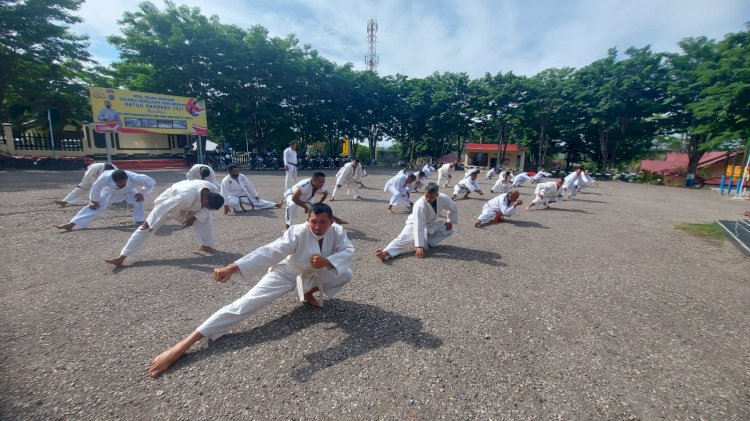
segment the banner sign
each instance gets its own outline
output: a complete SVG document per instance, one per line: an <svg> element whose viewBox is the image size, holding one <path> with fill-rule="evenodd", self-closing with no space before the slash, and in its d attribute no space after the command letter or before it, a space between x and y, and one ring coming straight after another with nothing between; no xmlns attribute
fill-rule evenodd
<svg viewBox="0 0 750 421"><path fill-rule="evenodd" d="M740 178L742 176L743 170L743 166L736 166L728 165L726 169L725 175L728 177L736 178ZM745 169L745 177L749 176L748 175L748 169Z"/></svg>
<svg viewBox="0 0 750 421"><path fill-rule="evenodd" d="M208 136L205 101L192 98L96 87L90 87L89 90L96 132L103 133L154 133Z"/></svg>

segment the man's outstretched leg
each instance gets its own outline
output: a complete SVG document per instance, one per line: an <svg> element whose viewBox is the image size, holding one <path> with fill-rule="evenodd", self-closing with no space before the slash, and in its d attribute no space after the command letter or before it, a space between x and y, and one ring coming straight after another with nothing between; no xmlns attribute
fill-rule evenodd
<svg viewBox="0 0 750 421"><path fill-rule="evenodd" d="M172 347L158 355L149 365L148 374L150 377L155 378L168 369L172 365L194 344L204 337L200 332L194 331L193 333Z"/></svg>

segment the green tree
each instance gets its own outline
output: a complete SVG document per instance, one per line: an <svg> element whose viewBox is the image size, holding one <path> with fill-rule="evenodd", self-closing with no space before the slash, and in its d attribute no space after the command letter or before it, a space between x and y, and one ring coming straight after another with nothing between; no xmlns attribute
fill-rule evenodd
<svg viewBox="0 0 750 421"><path fill-rule="evenodd" d="M87 49L87 37L74 34L69 29L70 25L80 22L80 18L71 14L79 8L83 0L56 0L52 1L30 0L21 1L0 0L0 87L0 118L4 121L19 122L32 117L42 117L47 108L55 108L59 116L58 130L71 118L82 119L86 108L85 78L91 76L89 71L83 65L91 61Z"/></svg>

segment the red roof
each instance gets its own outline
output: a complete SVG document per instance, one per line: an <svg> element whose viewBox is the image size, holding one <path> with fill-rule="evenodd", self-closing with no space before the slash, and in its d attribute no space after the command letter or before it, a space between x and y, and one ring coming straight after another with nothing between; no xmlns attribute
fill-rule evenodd
<svg viewBox="0 0 750 421"><path fill-rule="evenodd" d="M491 152L502 151L503 147L502 145L494 144L468 143L465 146L465 151L470 152ZM507 148L506 151L525 151L525 148L517 144L507 144ZM500 146L500 149L497 147Z"/></svg>
<svg viewBox="0 0 750 421"><path fill-rule="evenodd" d="M688 155L680 153L669 153L664 160L641 160L641 170L653 172L671 172L679 167L686 171L688 164ZM719 151L711 151L704 154L699 162L698 168L704 167L710 165L727 157L727 153ZM730 156L734 156L737 152L730 153Z"/></svg>

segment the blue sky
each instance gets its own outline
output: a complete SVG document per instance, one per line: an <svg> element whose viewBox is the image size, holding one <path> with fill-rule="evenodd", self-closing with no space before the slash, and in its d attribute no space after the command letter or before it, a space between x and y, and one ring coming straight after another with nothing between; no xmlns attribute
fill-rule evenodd
<svg viewBox="0 0 750 421"><path fill-rule="evenodd" d="M199 7L204 15L217 15L223 23L234 24L244 28L260 25L268 29L271 36L285 37L294 33L302 44L309 44L324 57L339 64L354 63L355 69L363 70L368 47L366 28L369 18L377 19L379 29L376 48L379 58L378 74L383 75L403 74L412 77L424 77L436 72L464 72L474 79L487 73L508 72L530 76L548 68L570 67L579 68L606 56L608 48L615 47L621 52L632 46L640 48L650 44L655 52L679 52L678 42L683 38L705 36L719 40L727 33L744 31L750 18L750 0L632 0L628 1L594 0L371 0L217 0L205 2L190 0L175 0L176 4ZM78 13L85 21L72 29L77 33L89 35L91 44L90 51L96 60L105 65L117 59L117 51L105 41L107 36L120 33L117 21L125 11L136 11L140 0L99 1L87 0ZM163 9L162 0L153 0L154 4Z"/></svg>

